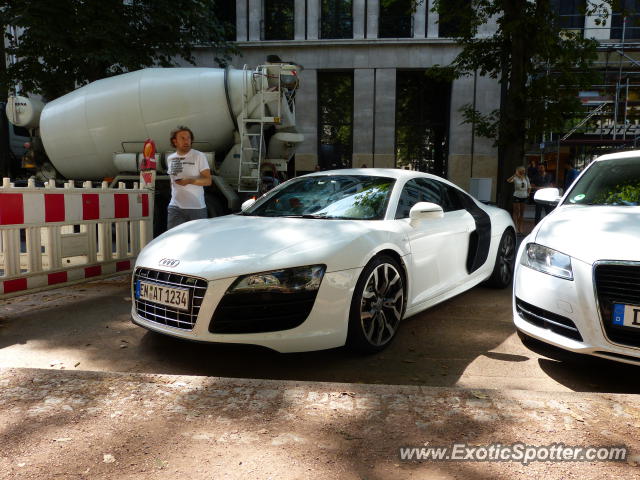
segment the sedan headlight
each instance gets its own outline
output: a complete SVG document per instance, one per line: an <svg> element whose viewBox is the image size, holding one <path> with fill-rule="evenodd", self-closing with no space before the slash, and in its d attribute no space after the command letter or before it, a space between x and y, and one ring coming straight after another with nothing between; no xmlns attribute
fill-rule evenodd
<svg viewBox="0 0 640 480"><path fill-rule="evenodd" d="M521 264L541 272L569 280L573 280L571 257L555 250L535 243L529 243L526 247L520 259Z"/></svg>
<svg viewBox="0 0 640 480"><path fill-rule="evenodd" d="M228 290L229 293L270 292L291 293L307 291L317 291L324 275L326 267L325 265L312 265L271 271L247 275L239 277L231 286Z"/></svg>

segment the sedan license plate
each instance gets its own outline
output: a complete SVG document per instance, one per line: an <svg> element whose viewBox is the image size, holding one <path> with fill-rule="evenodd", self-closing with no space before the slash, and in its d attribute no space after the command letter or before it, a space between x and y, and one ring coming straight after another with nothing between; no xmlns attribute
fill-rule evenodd
<svg viewBox="0 0 640 480"><path fill-rule="evenodd" d="M613 324L616 325L629 327L640 328L640 305L613 304Z"/></svg>
<svg viewBox="0 0 640 480"><path fill-rule="evenodd" d="M151 302L173 307L185 311L189 309L189 289L175 288L148 282L137 281L135 295L137 299L144 300Z"/></svg>

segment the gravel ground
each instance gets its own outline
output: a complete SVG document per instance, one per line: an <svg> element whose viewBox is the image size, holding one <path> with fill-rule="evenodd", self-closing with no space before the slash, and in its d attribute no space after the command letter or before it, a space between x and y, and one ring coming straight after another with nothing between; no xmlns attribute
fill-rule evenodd
<svg viewBox="0 0 640 480"><path fill-rule="evenodd" d="M0 369L0 479L166 479L271 478L278 479L321 478L372 479L401 478L431 479L542 478L640 478L640 467L634 466L640 447L640 408L635 395L440 388L434 387L326 383L28 369ZM623 462L535 462L524 466L521 462L421 461L401 461L399 447L449 445L455 441L473 445L524 443L532 445L627 446L631 455Z"/></svg>

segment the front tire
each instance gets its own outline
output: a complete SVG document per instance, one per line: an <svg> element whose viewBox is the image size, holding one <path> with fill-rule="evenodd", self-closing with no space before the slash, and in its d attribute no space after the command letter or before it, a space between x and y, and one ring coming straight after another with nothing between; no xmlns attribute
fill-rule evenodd
<svg viewBox="0 0 640 480"><path fill-rule="evenodd" d="M366 266L360 276L355 288L350 311L347 345L355 350L367 353L372 353L380 351L387 347L394 338L405 310L406 303L404 279L401 268L396 260L386 255L381 255L371 260Z"/></svg>
<svg viewBox="0 0 640 480"><path fill-rule="evenodd" d="M516 250L516 240L515 235L512 229L508 229L504 231L499 244L494 267L491 277L487 281L488 285L495 288L505 288L511 284L513 278Z"/></svg>

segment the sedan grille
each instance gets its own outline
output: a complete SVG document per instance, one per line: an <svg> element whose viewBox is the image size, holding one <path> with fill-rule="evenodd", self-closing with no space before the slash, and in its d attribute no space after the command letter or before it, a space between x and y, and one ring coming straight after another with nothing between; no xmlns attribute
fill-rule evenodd
<svg viewBox="0 0 640 480"><path fill-rule="evenodd" d="M168 287L177 288L187 288L189 292L189 305L186 311L141 299L134 298L136 313L142 318L155 323L185 330L193 330L207 287L207 281L199 278L174 273L142 268L135 270L134 279L134 285L141 280Z"/></svg>
<svg viewBox="0 0 640 480"><path fill-rule="evenodd" d="M609 340L619 344L636 347L640 347L640 328L618 325L613 324L613 304L640 305L640 263L631 264L609 263L598 263L594 270L594 279L603 328Z"/></svg>
<svg viewBox="0 0 640 480"><path fill-rule="evenodd" d="M579 341L583 340L574 322L566 317L545 310L534 306L516 298L516 309L519 316L528 322L541 328L544 328L560 335Z"/></svg>

